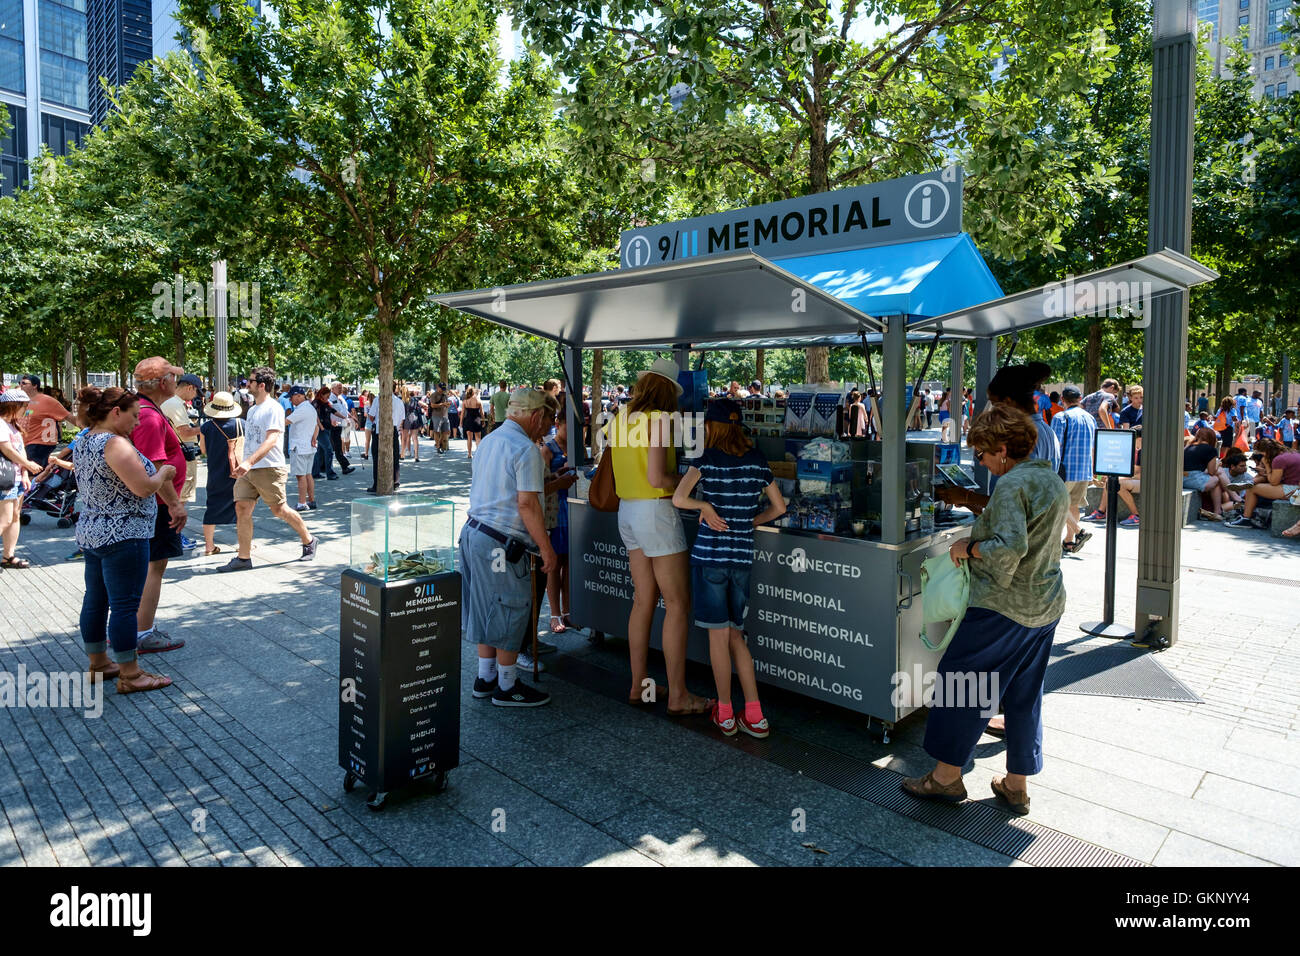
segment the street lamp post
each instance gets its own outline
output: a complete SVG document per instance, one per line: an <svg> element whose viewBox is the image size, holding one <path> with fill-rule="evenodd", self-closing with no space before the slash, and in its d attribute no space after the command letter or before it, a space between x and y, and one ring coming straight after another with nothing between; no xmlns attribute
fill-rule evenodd
<svg viewBox="0 0 1300 956"><path fill-rule="evenodd" d="M1158 297L1150 306L1152 319L1145 333L1144 364L1144 445L1149 461L1160 464L1143 475L1142 527L1139 542L1135 631L1142 642L1159 647L1174 644L1178 638L1177 613L1179 600L1180 540L1183 517L1181 478L1183 392L1185 388L1188 327L1188 292L1183 290ZM1196 56L1196 0L1154 0L1148 251L1154 253L1168 248L1185 255L1190 251Z"/></svg>

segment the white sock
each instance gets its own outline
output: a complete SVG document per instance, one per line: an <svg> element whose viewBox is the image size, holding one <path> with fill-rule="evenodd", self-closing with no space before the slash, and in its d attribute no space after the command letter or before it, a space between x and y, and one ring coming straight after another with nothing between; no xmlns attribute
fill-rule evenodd
<svg viewBox="0 0 1300 956"><path fill-rule="evenodd" d="M497 669L497 674L499 686L501 690L507 692L512 689L516 682L516 677L517 665L500 665Z"/></svg>
<svg viewBox="0 0 1300 956"><path fill-rule="evenodd" d="M480 657L478 660L478 677L483 680L489 682L496 678L497 674L497 667L495 657L485 658Z"/></svg>
<svg viewBox="0 0 1300 956"><path fill-rule="evenodd" d="M154 631L154 627L150 627L149 629L142 631L138 631L137 636L137 641L141 640L148 635Z"/></svg>

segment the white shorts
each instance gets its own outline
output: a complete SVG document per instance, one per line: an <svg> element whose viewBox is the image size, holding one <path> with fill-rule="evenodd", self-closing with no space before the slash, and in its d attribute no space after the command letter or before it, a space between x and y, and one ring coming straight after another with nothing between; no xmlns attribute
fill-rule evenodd
<svg viewBox="0 0 1300 956"><path fill-rule="evenodd" d="M290 473L292 477L308 476L312 474L313 466L316 456L316 450L310 448L304 451L292 449L290 459Z"/></svg>
<svg viewBox="0 0 1300 956"><path fill-rule="evenodd" d="M625 547L630 551L639 549L648 557L660 557L687 551L687 545L681 520L670 496L656 499L620 499L618 514L618 528Z"/></svg>

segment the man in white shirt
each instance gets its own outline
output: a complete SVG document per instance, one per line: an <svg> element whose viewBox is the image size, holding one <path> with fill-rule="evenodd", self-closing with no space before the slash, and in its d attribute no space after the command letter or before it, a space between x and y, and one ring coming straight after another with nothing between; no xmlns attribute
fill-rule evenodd
<svg viewBox="0 0 1300 956"><path fill-rule="evenodd" d="M253 532L252 515L258 498L265 502L272 513L291 527L299 536L302 546L301 561L311 561L316 553L319 539L309 534L302 516L287 505L286 494L287 467L282 445L285 422L284 411L272 396L276 384L274 371L267 367L257 367L250 372L248 387L253 404L246 415L244 459L234 470L236 481L233 493L237 518L238 554L218 570L224 572L252 568L251 551Z"/></svg>
<svg viewBox="0 0 1300 956"><path fill-rule="evenodd" d="M398 395L395 384L392 399L393 480L393 491L398 489L400 482L400 442L397 425L406 418L405 404ZM369 404L366 411L367 429L375 436L372 440L372 485L366 490L370 493L377 493L379 448L378 443L378 417L380 402L378 395Z"/></svg>
<svg viewBox="0 0 1300 956"><path fill-rule="evenodd" d="M298 504L295 510L299 513L317 508L315 497L315 479L312 474L316 453L320 428L319 417L312 403L308 402L305 389L300 386L293 386L288 393L292 411L288 416L289 434L290 473L297 481Z"/></svg>
<svg viewBox="0 0 1300 956"><path fill-rule="evenodd" d="M349 418L349 407L344 394L344 385L340 382L335 382L331 387L331 393L329 401L332 410L330 430L333 452L344 475L349 474L355 469L350 464L343 447L343 434L344 428Z"/></svg>

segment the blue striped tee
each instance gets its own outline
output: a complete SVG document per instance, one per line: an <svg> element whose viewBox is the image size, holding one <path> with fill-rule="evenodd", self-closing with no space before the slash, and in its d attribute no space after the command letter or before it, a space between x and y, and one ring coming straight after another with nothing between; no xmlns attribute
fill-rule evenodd
<svg viewBox="0 0 1300 956"><path fill-rule="evenodd" d="M764 492L774 479L764 455L752 448L742 458L727 454L716 448L708 448L694 464L702 476L693 490L693 498L710 503L728 526L728 531L715 531L701 521L698 526L698 533L691 555L691 564L750 568L753 562L754 542L754 519L764 508Z"/></svg>

